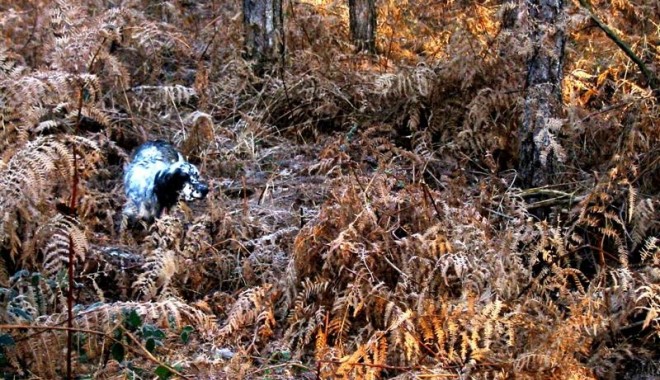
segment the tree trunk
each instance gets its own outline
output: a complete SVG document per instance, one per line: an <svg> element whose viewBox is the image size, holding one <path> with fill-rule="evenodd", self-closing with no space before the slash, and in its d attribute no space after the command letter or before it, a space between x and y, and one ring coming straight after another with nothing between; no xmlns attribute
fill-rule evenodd
<svg viewBox="0 0 660 380"><path fill-rule="evenodd" d="M256 61L255 71L262 73L284 53L284 40L283 27L282 0L243 0L243 11L245 34L245 57Z"/></svg>
<svg viewBox="0 0 660 380"><path fill-rule="evenodd" d="M372 53L376 52L375 40L376 26L376 21L375 0L349 0L349 15L351 39L356 46L358 51L366 51Z"/></svg>
<svg viewBox="0 0 660 380"><path fill-rule="evenodd" d="M525 0L531 25L530 37L534 52L528 62L528 69L522 126L519 131L519 171L524 188L544 186L551 183L554 176L555 166L559 153L553 133L558 127L562 105L562 88L564 47L565 41L563 0Z"/></svg>

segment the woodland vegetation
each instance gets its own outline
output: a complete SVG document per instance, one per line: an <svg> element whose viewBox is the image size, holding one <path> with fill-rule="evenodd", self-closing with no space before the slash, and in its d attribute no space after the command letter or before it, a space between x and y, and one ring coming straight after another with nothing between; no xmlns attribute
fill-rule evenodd
<svg viewBox="0 0 660 380"><path fill-rule="evenodd" d="M244 17L243 7L260 1L0 0L0 373L7 379L93 378L98 379L272 379L397 378L648 379L660 377L660 133L659 118L660 6L657 0L454 0L448 1L394 0L271 0L283 14L269 14L276 31L265 51L250 44L249 29L266 19ZM200 169L213 188L205 201L181 205L142 230L127 228L120 215L124 202L121 174L135 147L151 138L171 141ZM372 7L376 21L365 34L354 28L349 4Z"/></svg>

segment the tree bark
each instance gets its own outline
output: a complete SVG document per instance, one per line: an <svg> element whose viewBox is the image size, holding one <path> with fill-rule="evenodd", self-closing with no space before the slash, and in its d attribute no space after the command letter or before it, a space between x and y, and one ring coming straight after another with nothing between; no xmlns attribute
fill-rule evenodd
<svg viewBox="0 0 660 380"><path fill-rule="evenodd" d="M376 52L375 40L376 26L376 21L375 0L349 0L349 18L351 39L356 46L358 51L366 51L372 54Z"/></svg>
<svg viewBox="0 0 660 380"><path fill-rule="evenodd" d="M245 57L256 61L255 71L262 73L267 69L269 65L277 61L284 53L284 40L282 6L282 0L243 0L243 14L245 33Z"/></svg>
<svg viewBox="0 0 660 380"><path fill-rule="evenodd" d="M553 137L550 130L552 120L559 120L562 109L562 89L565 30L563 0L525 0L531 25L530 37L534 52L528 62L528 69L522 126L519 131L519 173L524 188L543 186L552 183L558 154L553 147Z"/></svg>

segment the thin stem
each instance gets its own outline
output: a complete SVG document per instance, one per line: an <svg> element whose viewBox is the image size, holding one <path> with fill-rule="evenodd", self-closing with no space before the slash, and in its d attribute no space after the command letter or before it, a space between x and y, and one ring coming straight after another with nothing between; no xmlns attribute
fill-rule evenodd
<svg viewBox="0 0 660 380"><path fill-rule="evenodd" d="M67 268L68 276L67 305L67 352L66 357L67 375L67 379L72 379L73 330L73 322L74 276L74 264L75 254L73 246L73 237L69 233L68 262ZM73 165L71 197L69 207L72 215L77 215L76 205L77 193L77 189L79 181L78 170L78 156L75 144L72 144ZM85 85L81 80L79 94L77 115L75 127L76 136L79 131L82 118L82 113ZM101 50L105 46L106 38L105 36L88 65L87 72L91 72L93 65Z"/></svg>

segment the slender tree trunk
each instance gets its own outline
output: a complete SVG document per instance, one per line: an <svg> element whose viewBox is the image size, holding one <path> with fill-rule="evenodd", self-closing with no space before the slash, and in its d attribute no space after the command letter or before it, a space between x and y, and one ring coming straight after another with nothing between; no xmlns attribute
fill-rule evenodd
<svg viewBox="0 0 660 380"><path fill-rule="evenodd" d="M551 183L554 175L557 153L552 130L556 128L562 109L562 89L564 48L565 42L563 0L525 0L531 26L530 37L533 48L533 54L528 62L528 71L522 125L519 131L519 171L523 186L527 188L543 186Z"/></svg>
<svg viewBox="0 0 660 380"><path fill-rule="evenodd" d="M282 13L282 0L243 0L243 11L245 34L245 57L256 61L255 71L262 73L267 69L270 64L277 61L284 52L283 16Z"/></svg>
<svg viewBox="0 0 660 380"><path fill-rule="evenodd" d="M356 46L358 51L366 51L372 53L376 52L375 40L376 26L376 19L375 0L349 0L349 18L351 39Z"/></svg>

